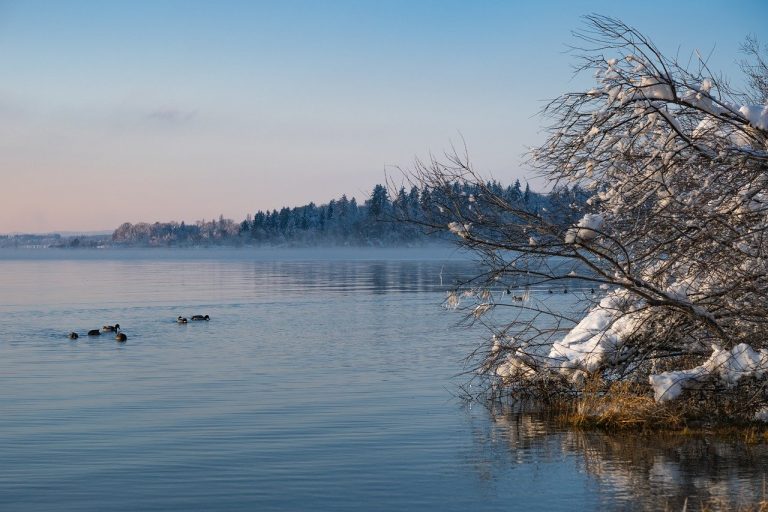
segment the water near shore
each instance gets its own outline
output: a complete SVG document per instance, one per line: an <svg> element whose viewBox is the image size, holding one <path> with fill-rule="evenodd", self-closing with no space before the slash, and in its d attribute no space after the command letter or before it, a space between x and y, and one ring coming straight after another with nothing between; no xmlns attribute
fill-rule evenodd
<svg viewBox="0 0 768 512"><path fill-rule="evenodd" d="M687 497L689 511L714 498L736 504L761 496L768 460L767 449L701 439L652 439L566 431L539 417L463 404L452 395L464 356L476 347L482 332L455 328L457 315L439 308L446 289L455 278L473 273L474 263L450 251L266 251L234 250L190 251L0 251L0 510L583 510L680 510ZM85 331L119 321L130 340L117 344L111 335L67 340L69 330ZM176 315L209 314L212 321L176 325Z"/></svg>

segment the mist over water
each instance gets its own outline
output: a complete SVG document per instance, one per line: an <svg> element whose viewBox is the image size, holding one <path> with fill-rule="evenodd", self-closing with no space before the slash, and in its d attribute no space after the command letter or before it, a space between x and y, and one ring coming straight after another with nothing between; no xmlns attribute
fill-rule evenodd
<svg viewBox="0 0 768 512"><path fill-rule="evenodd" d="M764 448L698 440L670 442L569 432L542 418L462 403L454 394L465 356L486 336L482 329L455 328L458 316L439 307L451 283L478 270L474 262L451 251L187 251L133 250L129 251L42 251L31 254L0 251L0 509L15 510L568 510L578 509L653 510L717 496L733 497L760 492L768 456ZM113 335L85 336L87 330L118 322L130 339L119 345ZM175 317L208 314L212 321L177 325ZM77 342L65 338L71 330L81 333ZM555 293L551 301L569 300Z"/></svg>

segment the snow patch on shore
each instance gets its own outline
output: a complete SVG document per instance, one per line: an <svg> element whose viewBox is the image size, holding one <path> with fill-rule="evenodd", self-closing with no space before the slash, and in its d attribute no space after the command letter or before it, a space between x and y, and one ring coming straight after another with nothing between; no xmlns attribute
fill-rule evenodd
<svg viewBox="0 0 768 512"><path fill-rule="evenodd" d="M703 383L712 379L718 379L727 386L732 387L745 377L752 377L761 378L768 369L768 349L754 350L747 344L742 343L729 350L725 350L713 344L713 351L709 359L700 366L686 370L664 372L660 374L650 376L649 381L654 391L654 396L657 403L675 399L686 389L695 389Z"/></svg>

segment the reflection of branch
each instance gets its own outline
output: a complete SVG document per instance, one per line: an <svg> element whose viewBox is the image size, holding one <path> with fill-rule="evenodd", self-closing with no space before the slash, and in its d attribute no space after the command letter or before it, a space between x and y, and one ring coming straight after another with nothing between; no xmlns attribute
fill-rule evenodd
<svg viewBox="0 0 768 512"><path fill-rule="evenodd" d="M499 478L518 465L528 467L562 460L564 456L573 461L597 484L596 492L601 496L607 496L617 509L641 507L648 510L681 509L686 501L715 509L758 509L767 497L763 487L764 468L768 461L768 447L761 445L747 447L741 444L709 438L673 435L637 436L566 430L545 415L523 412L498 405L488 408L489 424L477 422L472 429L477 452L482 453L485 464L477 469L489 473L488 478Z"/></svg>

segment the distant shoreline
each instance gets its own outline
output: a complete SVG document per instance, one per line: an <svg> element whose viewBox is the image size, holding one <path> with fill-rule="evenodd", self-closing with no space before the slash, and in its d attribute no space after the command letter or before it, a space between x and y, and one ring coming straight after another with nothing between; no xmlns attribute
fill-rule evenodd
<svg viewBox="0 0 768 512"><path fill-rule="evenodd" d="M349 261L448 260L470 260L472 255L451 245L443 243L413 247L361 247L357 246L337 247L327 246L323 247L221 246L169 247L133 247L73 248L18 248L6 247L0 248L0 261L21 260L93 260L126 259L217 259L279 261L326 261L339 260Z"/></svg>

